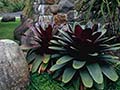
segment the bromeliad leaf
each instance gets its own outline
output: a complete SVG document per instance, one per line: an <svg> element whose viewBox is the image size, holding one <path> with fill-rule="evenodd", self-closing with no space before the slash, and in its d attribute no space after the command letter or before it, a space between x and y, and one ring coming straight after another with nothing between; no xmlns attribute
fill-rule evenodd
<svg viewBox="0 0 120 90"><path fill-rule="evenodd" d="M55 71L65 66L65 64L59 64L61 65L56 64L54 65L50 68L50 71Z"/></svg>
<svg viewBox="0 0 120 90"><path fill-rule="evenodd" d="M92 53L94 54L88 54L91 56L98 56L100 54L96 53Z"/></svg>
<svg viewBox="0 0 120 90"><path fill-rule="evenodd" d="M33 63L32 69L32 73L36 72L42 62L42 56L40 56L38 55Z"/></svg>
<svg viewBox="0 0 120 90"><path fill-rule="evenodd" d="M64 83L68 83L73 77L76 72L76 70L72 68L66 68L64 71L63 75L62 76L62 80Z"/></svg>
<svg viewBox="0 0 120 90"><path fill-rule="evenodd" d="M108 31L105 29L101 29L101 35L94 41L96 42L103 37L103 35Z"/></svg>
<svg viewBox="0 0 120 90"><path fill-rule="evenodd" d="M56 40L60 40L68 43L71 43L71 41L65 37L60 36L62 37L58 36L55 35L54 37Z"/></svg>
<svg viewBox="0 0 120 90"><path fill-rule="evenodd" d="M113 40L117 37L114 36L108 39L103 41L103 43L105 43L109 41Z"/></svg>
<svg viewBox="0 0 120 90"><path fill-rule="evenodd" d="M57 41L53 40L51 40L50 43L54 44L59 45L59 43Z"/></svg>
<svg viewBox="0 0 120 90"><path fill-rule="evenodd" d="M98 39L93 43L100 42L105 43L103 42L109 39L108 37L106 37Z"/></svg>
<svg viewBox="0 0 120 90"><path fill-rule="evenodd" d="M60 54L55 54L51 55L51 57L52 59L57 58L61 57L60 56Z"/></svg>
<svg viewBox="0 0 120 90"><path fill-rule="evenodd" d="M74 60L72 65L74 69L79 69L83 67L86 63L86 61L80 61Z"/></svg>
<svg viewBox="0 0 120 90"><path fill-rule="evenodd" d="M53 75L52 76L53 80L54 79L60 76L60 73L63 71L60 69L56 71L55 71Z"/></svg>
<svg viewBox="0 0 120 90"><path fill-rule="evenodd" d="M114 60L109 58L104 58L106 59L100 59L105 61L106 61L106 62L115 64L116 65L120 65L120 61L115 59Z"/></svg>
<svg viewBox="0 0 120 90"><path fill-rule="evenodd" d="M102 55L97 56L100 57L102 59L107 59L118 60L119 58L119 57L111 55L104 54Z"/></svg>
<svg viewBox="0 0 120 90"><path fill-rule="evenodd" d="M90 88L93 86L93 81L88 71L86 70L81 70L80 73L81 78L83 83L85 87Z"/></svg>
<svg viewBox="0 0 120 90"><path fill-rule="evenodd" d="M104 88L104 82L101 84L94 83L94 86L99 90L103 90Z"/></svg>
<svg viewBox="0 0 120 90"><path fill-rule="evenodd" d="M64 40L68 41L66 42L72 43L72 41L66 37L64 37Z"/></svg>
<svg viewBox="0 0 120 90"><path fill-rule="evenodd" d="M56 64L62 64L72 60L74 58L69 56L68 56L65 56L61 57L61 58L57 60Z"/></svg>
<svg viewBox="0 0 120 90"><path fill-rule="evenodd" d="M90 74L96 83L100 84L103 83L103 77L101 69L99 65L100 64L94 63L92 64L87 65L87 68Z"/></svg>
<svg viewBox="0 0 120 90"><path fill-rule="evenodd" d="M36 57L36 55L33 49L29 50L27 54L26 59L28 63L28 64L32 62Z"/></svg>
<svg viewBox="0 0 120 90"><path fill-rule="evenodd" d="M50 55L44 54L43 59L43 63L48 63L50 59Z"/></svg>
<svg viewBox="0 0 120 90"><path fill-rule="evenodd" d="M48 66L48 63L42 63L40 66L39 71L38 69L38 73L44 72Z"/></svg>
<svg viewBox="0 0 120 90"><path fill-rule="evenodd" d="M80 77L78 77L76 81L75 79L73 82L73 85L75 89L75 90L79 90L80 85L81 81L80 82ZM71 90L72 90L72 89L71 88Z"/></svg>
<svg viewBox="0 0 120 90"><path fill-rule="evenodd" d="M102 71L105 75L107 77L111 80L113 81L117 81L118 80L118 76L116 72L113 68L112 66L105 64L107 65L104 65L101 67Z"/></svg>
<svg viewBox="0 0 120 90"><path fill-rule="evenodd" d="M65 49L61 47L58 47L50 46L49 49L61 51L65 51Z"/></svg>
<svg viewBox="0 0 120 90"><path fill-rule="evenodd" d="M58 41L59 43L63 45L67 45L67 43L63 41L59 40Z"/></svg>
<svg viewBox="0 0 120 90"><path fill-rule="evenodd" d="M116 43L118 44L113 44L109 46L113 47L120 47L120 43Z"/></svg>
<svg viewBox="0 0 120 90"><path fill-rule="evenodd" d="M120 47L112 47L111 48L100 50L105 52L106 51L115 51L120 49Z"/></svg>
<svg viewBox="0 0 120 90"><path fill-rule="evenodd" d="M68 39L72 42L72 40L70 36L69 37L68 33L62 30L60 30L61 35L62 34Z"/></svg>

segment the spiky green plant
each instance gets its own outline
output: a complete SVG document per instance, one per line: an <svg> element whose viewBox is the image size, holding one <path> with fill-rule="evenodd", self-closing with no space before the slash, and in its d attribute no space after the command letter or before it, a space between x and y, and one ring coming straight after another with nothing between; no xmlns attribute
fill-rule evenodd
<svg viewBox="0 0 120 90"><path fill-rule="evenodd" d="M50 63L47 62L49 62L52 51L53 50L51 50L48 48L50 40L52 39L52 31L53 29L51 25L48 25L44 30L41 25L38 24L38 26L36 25L31 25L30 28L32 30L34 34L33 38L36 42L28 52L26 57L27 61L30 66L30 68L32 72L33 73L37 71L40 73L41 71L45 71L47 67L48 67Z"/></svg>
<svg viewBox="0 0 120 90"><path fill-rule="evenodd" d="M113 81L119 80L118 79L118 75L115 70L114 67L115 64L119 64L118 57L114 56L115 55L110 54L111 51L120 49L120 43L111 45L109 42L110 41L115 39L115 37L113 37L109 38L104 35L106 33L106 29L102 28L98 29L98 25L96 24L91 28L87 28L83 29L79 24L75 24L73 28L73 30L71 26L70 25L68 31L65 31L59 30L60 35L58 36L54 35L54 40L49 41L51 42L51 46L49 48L56 51L56 54L52 55L52 59L56 59L56 63L49 69L54 72L53 75L56 78L61 78L62 82L66 83L70 83L71 82L75 84L77 82L82 82L85 87L88 88L95 86L100 89L102 89L104 88L104 84L107 78Z"/></svg>
<svg viewBox="0 0 120 90"><path fill-rule="evenodd" d="M109 27L106 28L108 28L110 32L110 29L112 33L111 33L112 35L116 33L118 33L120 24L119 25L120 18L119 20L120 10L120 0L76 0L75 5L75 9L79 12L81 13L84 18L82 19L86 22L88 22L89 19L90 21L90 19L94 21L100 22L100 23L105 24Z"/></svg>

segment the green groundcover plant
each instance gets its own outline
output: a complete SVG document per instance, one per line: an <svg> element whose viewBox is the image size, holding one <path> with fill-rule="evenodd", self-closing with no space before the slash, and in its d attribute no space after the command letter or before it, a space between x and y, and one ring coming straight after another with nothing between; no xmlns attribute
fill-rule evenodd
<svg viewBox="0 0 120 90"><path fill-rule="evenodd" d="M30 81L30 83L28 87L27 85L27 90L76 90L74 86L72 84L71 86L65 85L61 82L54 80L53 79L51 75L47 73L37 74L39 73L33 73L35 74L30 74L30 78L31 76Z"/></svg>
<svg viewBox="0 0 120 90"><path fill-rule="evenodd" d="M62 30L63 29L58 30L59 33L53 35L53 32L54 28L50 25L48 25L44 30L41 25L39 27L33 26L32 29L35 35L34 39L38 44L37 46L33 45L32 49L29 50L27 54L27 59L28 63L32 66L32 73L36 72L47 71L52 74L53 78L55 78L61 81L66 84L72 85L76 87L76 90L81 89L79 90L83 90L86 88L90 89L94 88L98 89L103 90L106 85L107 82L108 84L108 81L114 82L118 80L119 76L115 68L117 66L120 64L119 59L118 57L111 54L111 52L120 49L120 43L115 44L111 44L110 41L114 40L116 38L114 36L110 38L109 38L105 36L106 32L106 28L105 30L104 27L99 28L97 24L96 24L91 27L90 26L86 26L84 30L80 25L75 23L75 24L72 28L69 24L69 29L68 27L66 31Z"/></svg>

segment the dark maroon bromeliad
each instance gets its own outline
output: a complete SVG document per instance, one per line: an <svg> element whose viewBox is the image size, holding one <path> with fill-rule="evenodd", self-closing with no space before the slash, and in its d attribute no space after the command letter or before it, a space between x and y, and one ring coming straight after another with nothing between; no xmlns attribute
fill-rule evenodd
<svg viewBox="0 0 120 90"><path fill-rule="evenodd" d="M95 86L95 87L99 89L103 89L104 87L104 79L106 78L115 81L118 79L118 75L111 64L112 63L119 63L118 57L115 56L108 53L107 52L120 49L120 44L116 44L112 45L109 43L110 41L115 39L115 37L113 37L109 38L105 36L106 30L107 29L102 28L98 29L98 25L96 23L92 28L88 28L82 29L80 25L79 24L75 24L74 28L70 27L68 31L65 31L59 30L60 35L58 36L55 35L53 39L49 48L56 51L57 52L55 55L57 54L56 59L56 63L49 69L52 71L54 71L53 75L56 75L56 73L58 74L55 78L62 77L61 79L64 83L68 83L70 82L74 83L74 81L82 82L85 87L90 88Z"/></svg>
<svg viewBox="0 0 120 90"><path fill-rule="evenodd" d="M53 33L53 29L52 25L49 24L49 25L45 27L45 29L43 29L43 27L40 25L34 25L31 27L30 28L33 32L34 33L34 37L33 38L37 44L33 45L33 46L28 52L26 57L29 64L30 65L32 65L31 70L33 73L37 71L40 73L40 72L45 71L48 66L48 62L49 62L52 51L52 50L48 48L49 46L50 40L51 40L53 36L52 31Z"/></svg>

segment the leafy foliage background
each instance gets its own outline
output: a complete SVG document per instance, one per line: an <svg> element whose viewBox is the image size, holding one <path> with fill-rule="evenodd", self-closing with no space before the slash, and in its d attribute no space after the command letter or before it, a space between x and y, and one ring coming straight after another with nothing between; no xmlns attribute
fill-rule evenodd
<svg viewBox="0 0 120 90"><path fill-rule="evenodd" d="M23 10L25 3L24 5L24 0L0 0L0 12L14 12Z"/></svg>

